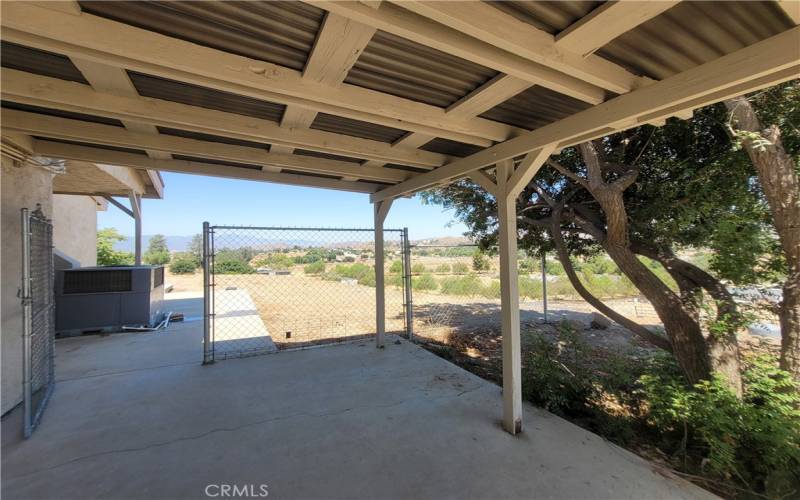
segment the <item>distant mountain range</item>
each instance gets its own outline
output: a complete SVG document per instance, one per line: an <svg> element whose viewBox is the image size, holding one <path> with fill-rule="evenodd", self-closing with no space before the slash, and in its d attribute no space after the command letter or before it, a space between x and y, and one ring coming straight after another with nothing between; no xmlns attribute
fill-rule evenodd
<svg viewBox="0 0 800 500"><path fill-rule="evenodd" d="M193 236L166 236L167 244L168 248L172 251L186 251ZM133 252L134 250L134 239L132 236L128 236L126 240L115 245L115 249L122 251ZM149 241L154 235L142 235L142 245L143 251L147 249Z"/></svg>

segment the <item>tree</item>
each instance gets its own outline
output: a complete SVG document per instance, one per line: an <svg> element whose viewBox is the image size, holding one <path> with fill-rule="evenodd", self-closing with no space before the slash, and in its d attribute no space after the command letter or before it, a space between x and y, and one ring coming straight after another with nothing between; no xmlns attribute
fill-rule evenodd
<svg viewBox="0 0 800 500"><path fill-rule="evenodd" d="M472 267L474 271L485 271L490 269L490 263L487 257L480 251L476 251L472 257Z"/></svg>
<svg viewBox="0 0 800 500"><path fill-rule="evenodd" d="M165 236L160 234L156 234L151 237L148 243L148 248L143 257L143 260L147 263L153 265L162 265L168 263L170 260L170 255Z"/></svg>
<svg viewBox="0 0 800 500"><path fill-rule="evenodd" d="M134 263L134 256L131 252L118 251L114 249L115 244L126 240L127 238L122 235L114 228L105 228L97 231L97 264L100 266L130 265Z"/></svg>
<svg viewBox="0 0 800 500"><path fill-rule="evenodd" d="M764 204L752 181L752 166L744 155L731 149L725 126L725 107L715 106L699 111L691 122L672 120L663 128L641 127L562 151L523 191L516 203L521 234L520 247L531 254L555 249L570 281L581 296L593 306L650 343L673 354L690 383L709 378L713 372L721 374L736 393L741 391L738 345L735 334L745 321L721 280L742 269L747 261L752 268L753 257L768 254L770 239ZM572 256L592 256L604 251L625 276L650 300L664 325L665 336L636 323L610 309L583 286L571 263ZM469 181L462 181L423 195L426 200L452 207L484 249L496 245L497 218L495 200ZM712 274L677 256L676 249L686 246L709 246L718 251ZM660 263L678 285L672 290L639 258L648 257ZM717 314L705 323L701 314L709 296ZM741 280L756 279L752 273L736 277ZM729 235L740 232L739 241Z"/></svg>
<svg viewBox="0 0 800 500"><path fill-rule="evenodd" d="M202 261L203 257L203 238L201 234L195 234L190 241L188 245L187 251L193 255L195 260L199 265Z"/></svg>
<svg viewBox="0 0 800 500"><path fill-rule="evenodd" d="M725 104L730 113L730 130L737 143L745 149L755 168L765 198L769 206L785 261L787 272L783 287L783 296L779 312L781 331L781 368L792 373L794 379L800 381L800 181L797 176L800 166L800 134L797 127L800 122L800 82L794 81L751 96L728 100Z"/></svg>

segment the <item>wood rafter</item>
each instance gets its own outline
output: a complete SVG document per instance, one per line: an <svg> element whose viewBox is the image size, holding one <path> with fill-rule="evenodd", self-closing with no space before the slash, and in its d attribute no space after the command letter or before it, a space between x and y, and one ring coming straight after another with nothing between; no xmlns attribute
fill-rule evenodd
<svg viewBox="0 0 800 500"><path fill-rule="evenodd" d="M243 168L200 162L173 159L167 160L159 160L138 154L105 150L97 148L35 140L34 151L40 155L82 161L164 171L257 181L358 192L371 193L379 189L380 185L367 182L355 182L304 175L268 172L256 169Z"/></svg>
<svg viewBox="0 0 800 500"><path fill-rule="evenodd" d="M565 50L588 56L617 37L643 23L655 17L676 5L679 1L645 1L628 0L624 1L609 1L598 7L560 33L556 38L556 46Z"/></svg>
<svg viewBox="0 0 800 500"><path fill-rule="evenodd" d="M386 143L310 129L286 129L271 121L167 101L141 97L127 97L97 92L85 85L4 68L1 77L3 98L15 102L150 124L263 143L277 144L335 154L413 166L436 167L443 164L447 158L443 155L419 150L396 148Z"/></svg>
<svg viewBox="0 0 800 500"><path fill-rule="evenodd" d="M213 142L167 135L136 132L109 125L100 124L13 110L3 110L3 130L24 133L34 136L109 146L140 149L162 153L161 159L169 159L169 153L227 161L235 163L275 167L391 183L399 182L409 177L409 173L397 169L365 167L357 163L290 154L277 153L259 148Z"/></svg>
<svg viewBox="0 0 800 500"><path fill-rule="evenodd" d="M402 1L396 2L398 6L430 19L483 42L492 48L501 49L526 60L579 79L597 87L617 93L625 93L635 88L649 84L650 80L636 76L618 65L597 56L584 57L580 48L563 46L557 43L552 35L483 2L473 2L466 8L457 2L421 1ZM494 69L525 79L523 74L495 63ZM527 81L548 87L547 79L539 78ZM596 105L598 100L587 100ZM459 45L468 46L463 40ZM556 87L552 89L566 94ZM489 55L488 48L483 50Z"/></svg>
<svg viewBox="0 0 800 500"><path fill-rule="evenodd" d="M467 119L448 116L441 108L348 84L334 86L304 78L300 71L202 46L89 14L72 15L19 2L2 2L3 39L9 41L74 57L268 101L290 105L386 126L424 133L486 147L495 141L504 141L518 132L515 127L479 118Z"/></svg>
<svg viewBox="0 0 800 500"><path fill-rule="evenodd" d="M336 87L342 83L350 70L374 34L377 29L356 22L335 14L327 13L303 72L303 79L307 79ZM281 127L298 128L307 128L311 126L317 114L315 110L289 104L286 108L281 123ZM286 153L292 153L292 148L276 146L274 151Z"/></svg>
<svg viewBox="0 0 800 500"><path fill-rule="evenodd" d="M427 173L418 175L400 184L385 189L371 196L373 201L399 196L465 176L473 171L551 144L557 144L557 148L568 147L590 139L626 129L683 111L703 106L795 78L800 77L800 48L797 43L800 28L793 28L782 33L666 79L550 124Z"/></svg>

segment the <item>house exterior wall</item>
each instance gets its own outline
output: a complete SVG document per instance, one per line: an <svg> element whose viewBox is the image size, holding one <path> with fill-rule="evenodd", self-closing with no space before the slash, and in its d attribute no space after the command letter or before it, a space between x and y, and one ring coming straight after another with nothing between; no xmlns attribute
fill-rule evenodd
<svg viewBox="0 0 800 500"><path fill-rule="evenodd" d="M2 232L2 243L0 247L0 336L2 391L1 413L6 413L22 400L22 308L17 293L20 286L22 257L21 244L21 225L20 208L35 209L37 202L41 204L45 215L51 218L53 213L52 174L42 168L26 166L22 167L16 166L12 160L3 155L0 179L0 225Z"/></svg>
<svg viewBox="0 0 800 500"><path fill-rule="evenodd" d="M81 267L96 266L97 222L97 206L92 197L72 195L53 195L53 217L54 247L63 254L79 262Z"/></svg>

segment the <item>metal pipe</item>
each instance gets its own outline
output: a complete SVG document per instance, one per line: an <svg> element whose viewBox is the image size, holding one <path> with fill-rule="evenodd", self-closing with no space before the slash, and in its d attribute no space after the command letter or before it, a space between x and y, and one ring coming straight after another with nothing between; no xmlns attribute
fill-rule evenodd
<svg viewBox="0 0 800 500"><path fill-rule="evenodd" d="M210 267L209 263L210 259L209 232L209 223L204 221L202 238L203 242L203 255L202 259L203 271L203 306L204 310L203 341L203 365L213 363L213 357L211 351L210 320L210 316L211 312L210 307Z"/></svg>
<svg viewBox="0 0 800 500"><path fill-rule="evenodd" d="M411 248L408 235L408 229L406 226L403 230L402 236L403 246L404 294L405 296L405 306L406 326L407 336L409 341L413 341L413 308L411 274Z"/></svg>
<svg viewBox="0 0 800 500"><path fill-rule="evenodd" d="M547 323L548 321L548 316L547 293L547 286L546 263L546 253L542 251L541 260L542 286L543 290L543 302L544 322Z"/></svg>
<svg viewBox="0 0 800 500"><path fill-rule="evenodd" d="M22 208L21 213L22 255L22 289L21 294L23 314L22 336L23 342L23 394L24 416L24 438L30 437L33 429L32 424L32 368L31 363L32 347L31 343L32 325L31 267L30 244L30 216L28 208Z"/></svg>

